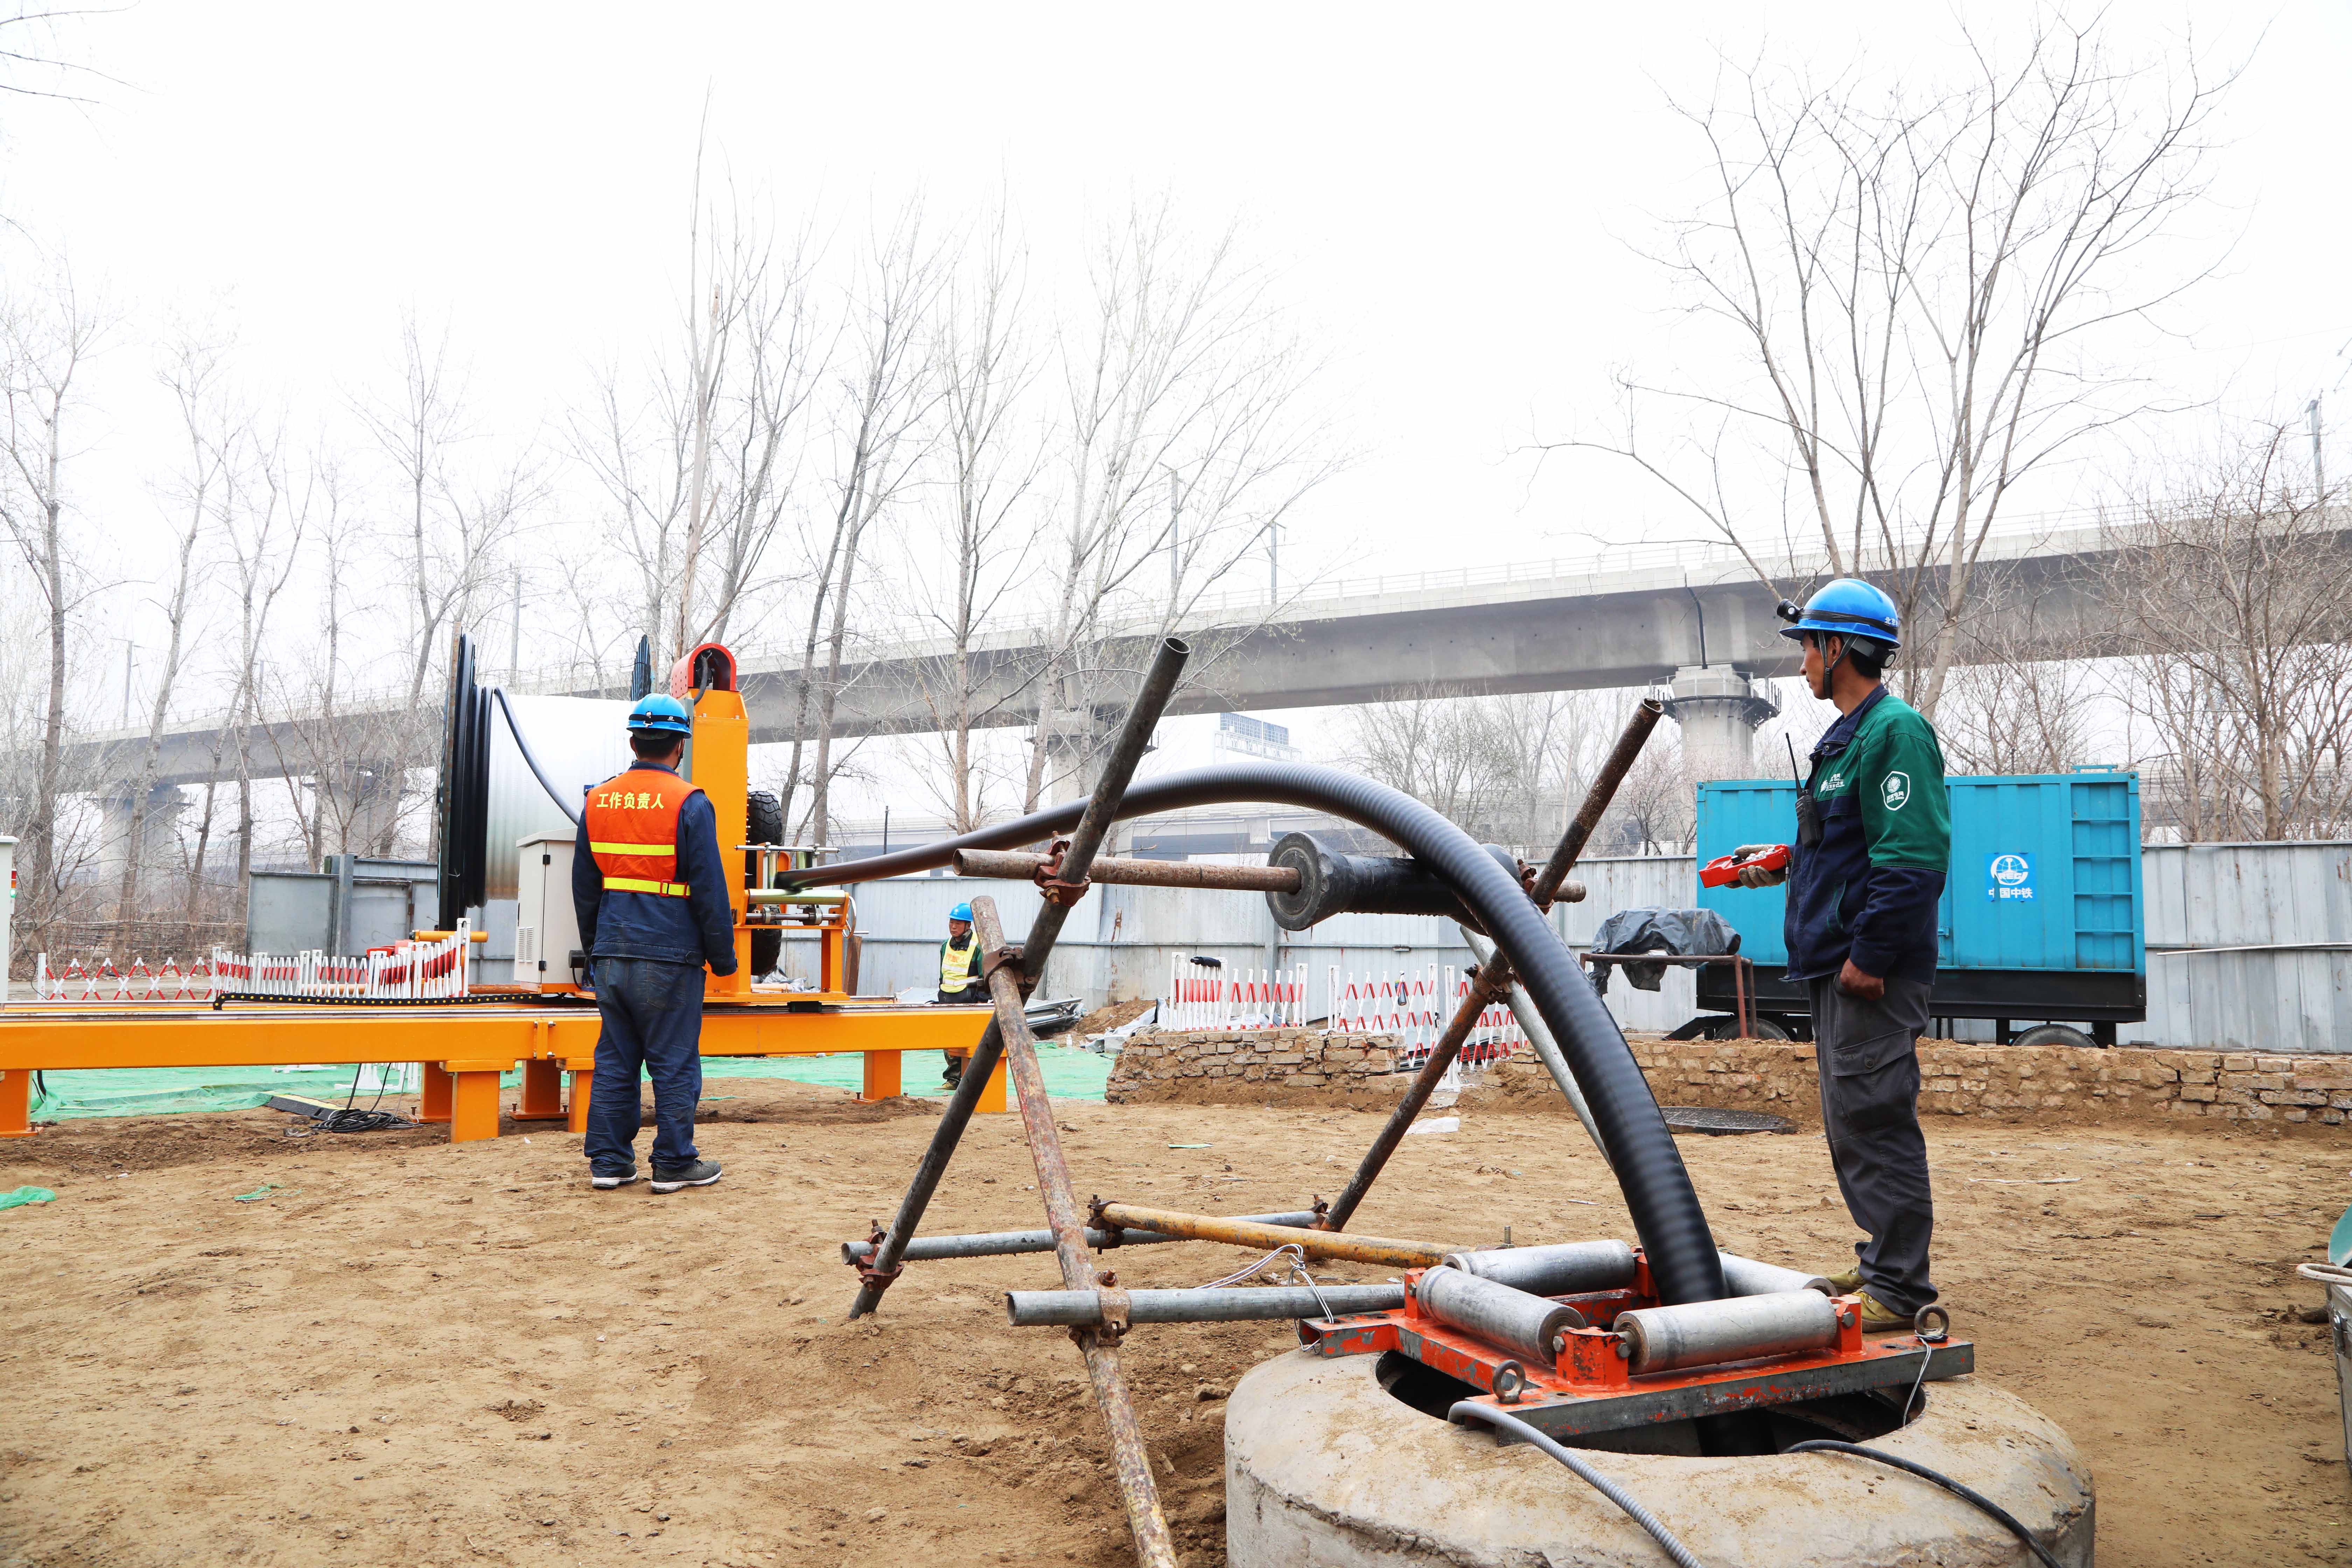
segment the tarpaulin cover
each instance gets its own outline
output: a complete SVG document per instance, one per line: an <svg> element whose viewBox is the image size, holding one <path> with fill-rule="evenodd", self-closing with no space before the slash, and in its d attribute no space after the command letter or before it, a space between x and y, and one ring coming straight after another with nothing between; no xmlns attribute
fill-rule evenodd
<svg viewBox="0 0 2352 1568"><path fill-rule="evenodd" d="M1591 950L1605 954L1631 954L1659 952L1680 955L1708 955L1734 953L1739 950L1740 935L1713 910L1637 908L1618 910L1607 918L1595 932ZM1666 965L1659 963L1623 965L1628 982L1636 989L1659 991ZM1595 965L1593 980L1595 990L1606 994L1612 965Z"/></svg>

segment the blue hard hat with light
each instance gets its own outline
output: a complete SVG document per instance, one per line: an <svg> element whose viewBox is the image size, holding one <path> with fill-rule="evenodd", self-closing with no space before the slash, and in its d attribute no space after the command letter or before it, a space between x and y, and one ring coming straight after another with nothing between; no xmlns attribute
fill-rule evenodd
<svg viewBox="0 0 2352 1568"><path fill-rule="evenodd" d="M667 694L648 695L637 702L628 714L627 728L632 731L646 731L690 736L692 730L690 714L682 702Z"/></svg>
<svg viewBox="0 0 2352 1568"><path fill-rule="evenodd" d="M1780 614L1793 623L1780 630L1783 637L1797 640L1809 633L1872 639L1892 652L1900 648L1900 614L1891 596L1869 583L1851 578L1839 578L1820 588L1799 611L1790 601L1782 600Z"/></svg>
<svg viewBox="0 0 2352 1568"><path fill-rule="evenodd" d="M949 920L970 922L973 918L972 906L968 902L959 902L949 912Z"/></svg>

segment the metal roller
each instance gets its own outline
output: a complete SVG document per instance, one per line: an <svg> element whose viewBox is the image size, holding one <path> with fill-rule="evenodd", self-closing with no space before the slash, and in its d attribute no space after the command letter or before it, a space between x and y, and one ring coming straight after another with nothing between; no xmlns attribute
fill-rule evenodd
<svg viewBox="0 0 2352 1568"><path fill-rule="evenodd" d="M1404 1288L1399 1284L1302 1287L1139 1289L1126 1293L1127 1321L1132 1323L1168 1323L1318 1319L1329 1313L1340 1315L1393 1310L1403 1306ZM1014 1326L1097 1326L1103 1321L1103 1293L1097 1289L1011 1291L1006 1296L1007 1317Z"/></svg>
<svg viewBox="0 0 2352 1568"><path fill-rule="evenodd" d="M1726 1253L1720 1254L1727 1290L1732 1297L1748 1297L1801 1290L1812 1290L1828 1297L1836 1293L1828 1279Z"/></svg>
<svg viewBox="0 0 2352 1568"><path fill-rule="evenodd" d="M1633 1249L1622 1241L1604 1240L1453 1253L1444 1258L1444 1265L1461 1272L1538 1296L1554 1296L1629 1288L1636 1275Z"/></svg>
<svg viewBox="0 0 2352 1568"><path fill-rule="evenodd" d="M1562 1347L1562 1337L1570 1331L1585 1327L1585 1319L1571 1307L1483 1278L1442 1265L1423 1272L1412 1291L1423 1313L1495 1345L1514 1349L1549 1367Z"/></svg>
<svg viewBox="0 0 2352 1568"><path fill-rule="evenodd" d="M1619 1315L1614 1325L1633 1373L1657 1373L1834 1347L1839 1338L1838 1306L1830 1299L1810 1289L1631 1310Z"/></svg>

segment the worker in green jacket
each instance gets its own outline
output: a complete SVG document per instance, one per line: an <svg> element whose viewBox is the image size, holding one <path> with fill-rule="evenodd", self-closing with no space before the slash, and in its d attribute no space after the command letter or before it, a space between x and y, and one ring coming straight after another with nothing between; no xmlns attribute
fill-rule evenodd
<svg viewBox="0 0 2352 1568"><path fill-rule="evenodd" d="M1900 647L1900 614L1887 595L1860 580L1839 579L1820 589L1783 634L1804 644L1803 675L1815 696L1835 704L1841 715L1814 748L1798 805L1797 844L1786 870L1743 869L1743 885L1790 884L1784 923L1789 978L1809 988L1824 1128L1838 1181L1853 1222L1867 1234L1853 1266L1830 1277L1842 1291L1863 1293L1866 1331L1906 1327L1937 1294L1927 1269L1933 1218L1927 1159L1916 1109L1920 1082L1916 1041L1926 1027L1938 954L1938 910L1950 858L1950 818L1940 745L1927 720L1884 687L1882 670Z"/></svg>

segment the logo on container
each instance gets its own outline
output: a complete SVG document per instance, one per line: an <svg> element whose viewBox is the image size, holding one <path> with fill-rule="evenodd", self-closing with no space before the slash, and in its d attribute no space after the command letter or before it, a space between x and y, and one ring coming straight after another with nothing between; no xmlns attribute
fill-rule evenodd
<svg viewBox="0 0 2352 1568"><path fill-rule="evenodd" d="M2023 854L2005 853L1991 857L1989 864L1988 900L1993 901L2030 901L2034 899L2030 858Z"/></svg>

